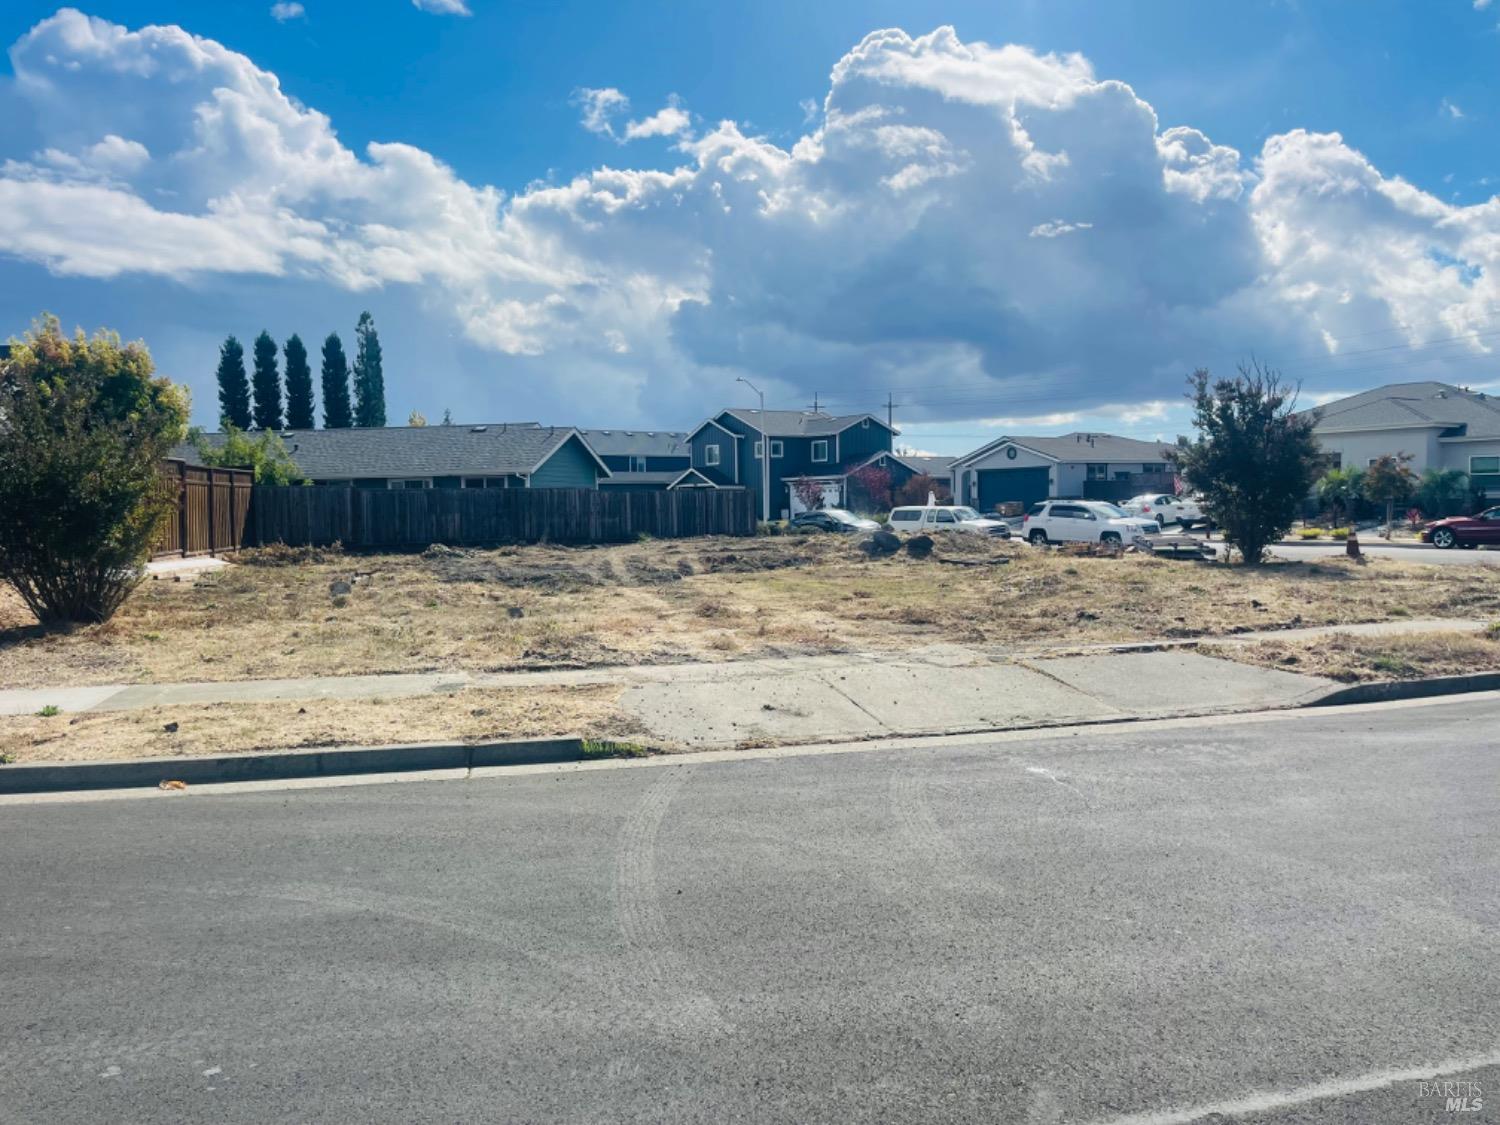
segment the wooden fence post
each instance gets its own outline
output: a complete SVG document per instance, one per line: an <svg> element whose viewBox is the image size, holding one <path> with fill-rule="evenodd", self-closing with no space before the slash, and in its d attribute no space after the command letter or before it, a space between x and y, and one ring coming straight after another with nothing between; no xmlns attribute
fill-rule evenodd
<svg viewBox="0 0 1500 1125"><path fill-rule="evenodd" d="M178 482L177 486L178 496L178 514L179 554L185 558L188 554L188 500L187 467L185 461L178 461L177 466Z"/></svg>

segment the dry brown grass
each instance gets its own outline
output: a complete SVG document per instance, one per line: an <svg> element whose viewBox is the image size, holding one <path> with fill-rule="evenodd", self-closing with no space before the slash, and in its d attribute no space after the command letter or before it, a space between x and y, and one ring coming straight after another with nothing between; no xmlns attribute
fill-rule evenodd
<svg viewBox="0 0 1500 1125"><path fill-rule="evenodd" d="M1500 671L1500 630L1493 629L1479 633L1419 633L1386 637L1339 635L1307 640L1262 642L1252 645L1226 645L1213 648L1213 655L1253 664L1324 677L1343 682L1390 681L1494 671Z"/></svg>
<svg viewBox="0 0 1500 1125"><path fill-rule="evenodd" d="M956 642L1017 647L1211 635L1290 626L1376 621L1398 616L1500 617L1500 584L1482 568L1422 566L1388 560L1275 563L1257 570L1129 555L1118 559L1077 557L963 536L939 543L932 559L867 560L842 536L664 541L596 548L525 547L478 551L367 555L283 552L217 571L145 583L109 624L42 636L15 595L0 589L0 687L235 679L460 669L505 670L729 659ZM335 580L353 585L347 598L330 595ZM943 566L943 557L982 565Z"/></svg>
<svg viewBox="0 0 1500 1125"><path fill-rule="evenodd" d="M618 739L637 733L637 725L615 709L621 689L613 685L541 689L467 690L447 695L378 700L224 704L157 707L144 710L0 718L0 758L22 762L95 760L163 756L196 756L336 745L380 745L444 740L470 742L515 738L578 736Z"/></svg>

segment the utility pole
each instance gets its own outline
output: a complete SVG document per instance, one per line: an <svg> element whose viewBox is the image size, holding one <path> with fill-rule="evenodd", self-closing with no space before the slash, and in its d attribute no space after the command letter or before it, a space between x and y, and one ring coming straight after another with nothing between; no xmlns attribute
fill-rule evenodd
<svg viewBox="0 0 1500 1125"><path fill-rule="evenodd" d="M813 413L818 413L819 401L818 394L819 393L815 391L813 407Z"/></svg>
<svg viewBox="0 0 1500 1125"><path fill-rule="evenodd" d="M888 418L888 428L894 430L893 421L893 396L888 392L887 410Z"/></svg>
<svg viewBox="0 0 1500 1125"><path fill-rule="evenodd" d="M744 384L758 395L760 406L758 417L758 427L761 438L760 445L762 472L762 522L769 523L770 519L770 456L769 441L765 425L764 393L743 377L739 377L736 381Z"/></svg>

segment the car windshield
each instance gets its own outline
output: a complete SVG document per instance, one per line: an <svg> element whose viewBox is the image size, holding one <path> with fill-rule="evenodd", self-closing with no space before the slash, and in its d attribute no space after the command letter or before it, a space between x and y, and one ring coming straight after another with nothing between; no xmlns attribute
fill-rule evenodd
<svg viewBox="0 0 1500 1125"><path fill-rule="evenodd" d="M852 513L846 510L838 509L825 509L824 514L839 522L846 523L853 523L858 522L858 518Z"/></svg>
<svg viewBox="0 0 1500 1125"><path fill-rule="evenodd" d="M969 507L960 506L953 509L954 515L961 520L976 520L982 518L978 511Z"/></svg>
<svg viewBox="0 0 1500 1125"><path fill-rule="evenodd" d="M1111 503L1099 502L1095 502L1086 506L1097 512L1103 514L1111 518L1120 518L1124 517L1128 514L1117 506Z"/></svg>

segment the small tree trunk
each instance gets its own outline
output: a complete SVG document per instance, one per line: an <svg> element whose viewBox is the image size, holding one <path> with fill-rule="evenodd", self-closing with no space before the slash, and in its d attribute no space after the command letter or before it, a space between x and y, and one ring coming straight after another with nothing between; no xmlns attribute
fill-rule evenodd
<svg viewBox="0 0 1500 1125"><path fill-rule="evenodd" d="M1388 541L1392 538L1393 528L1392 530L1394 506L1394 500L1388 498L1387 503L1387 507L1385 533L1385 537Z"/></svg>

